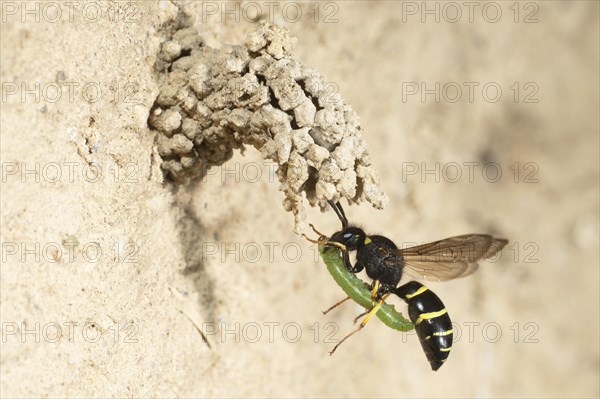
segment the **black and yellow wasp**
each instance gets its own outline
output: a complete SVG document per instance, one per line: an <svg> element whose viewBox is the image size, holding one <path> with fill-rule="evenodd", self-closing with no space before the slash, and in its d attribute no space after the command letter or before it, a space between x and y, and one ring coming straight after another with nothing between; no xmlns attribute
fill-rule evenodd
<svg viewBox="0 0 600 399"><path fill-rule="evenodd" d="M509 242L505 239L500 239L484 234L470 234L452 237L426 244L400 250L390 239L380 235L368 235L360 228L349 224L341 204L329 201L330 206L334 209L342 224L342 230L335 233L328 239L311 226L322 237L318 240L310 240L326 246L336 247L341 250L345 267L352 273L358 273L365 269L367 274L373 281L370 287L373 306L356 330L344 337L331 351L332 354L341 343L364 327L390 294L395 294L407 303L409 316L429 362L434 371L440 368L447 358L452 347L453 332L451 320L443 303L437 295L417 281L410 281L403 285L397 286L404 274L416 279L443 281L470 275L478 269L478 261L492 257ZM356 250L356 261L353 266L348 253ZM337 306L348 298L331 307Z"/></svg>

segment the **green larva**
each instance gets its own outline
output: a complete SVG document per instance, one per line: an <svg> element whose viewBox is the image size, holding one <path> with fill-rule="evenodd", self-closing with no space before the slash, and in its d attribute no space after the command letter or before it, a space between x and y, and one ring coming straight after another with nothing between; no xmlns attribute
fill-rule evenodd
<svg viewBox="0 0 600 399"><path fill-rule="evenodd" d="M346 269L341 258L339 249L329 246L319 245L319 252L329 272L337 283L349 297L361 306L368 310L372 308L372 304L371 293L364 282L355 275ZM395 310L394 306L384 303L376 315L384 324L391 328L401 331L409 331L414 329L414 325L401 314Z"/></svg>

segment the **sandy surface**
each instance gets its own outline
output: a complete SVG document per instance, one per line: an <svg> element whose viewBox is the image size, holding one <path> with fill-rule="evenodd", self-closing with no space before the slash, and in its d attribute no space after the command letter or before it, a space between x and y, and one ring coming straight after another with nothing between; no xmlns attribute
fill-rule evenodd
<svg viewBox="0 0 600 399"><path fill-rule="evenodd" d="M159 89L154 65L166 25L178 12L171 2L99 2L101 15L82 3L57 15L51 3L39 3L39 24L34 14L23 16L20 2L2 2L1 49L2 264L0 289L2 333L0 390L3 397L301 397L599 397L599 114L599 10L597 2L492 3L474 6L470 22L468 6L461 6L461 17L442 3L427 3L440 14L422 14L422 2L321 2L272 7L260 2L184 2L183 7L196 17L195 26L211 47L239 43L258 24L252 15L259 5L264 17L283 24L297 37L296 58L320 71L360 116L372 160L391 202L381 212L367 205L345 208L350 218L371 232L384 233L402 246L470 232L492 233L512 240L497 262L484 264L478 273L463 280L430 285L445 302L460 334L447 363L436 374L431 371L415 335L395 332L376 320L330 357L327 352L350 328L361 308L348 304L324 317L320 312L343 296L308 243L293 233L293 215L284 211L272 165L251 147L194 184L178 187L164 183L155 138L146 121ZM334 213L309 209L308 217L321 231L332 232L340 227ZM433 90L421 99L422 89Z"/></svg>

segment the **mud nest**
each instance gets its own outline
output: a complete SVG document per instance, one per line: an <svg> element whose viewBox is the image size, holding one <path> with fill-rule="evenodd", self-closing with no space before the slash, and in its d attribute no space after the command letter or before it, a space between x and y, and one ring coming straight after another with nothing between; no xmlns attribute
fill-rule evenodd
<svg viewBox="0 0 600 399"><path fill-rule="evenodd" d="M351 203L366 201L381 209L388 198L379 191L377 174L372 167L357 115L338 93L333 93L324 78L315 70L294 59L292 52L296 41L286 29L273 24L264 23L247 37L244 44L217 49L206 46L196 30L188 26L182 26L162 45L156 66L160 73L160 92L150 113L149 124L157 133L157 145L166 179L178 184L186 184L203 176L211 166L221 165L231 158L234 151L250 144L259 150L264 158L276 162L280 189L285 195L284 208L295 215L295 231L299 232L305 228L305 210L303 206L303 192L311 206L319 205L324 210L327 200L345 198Z"/></svg>

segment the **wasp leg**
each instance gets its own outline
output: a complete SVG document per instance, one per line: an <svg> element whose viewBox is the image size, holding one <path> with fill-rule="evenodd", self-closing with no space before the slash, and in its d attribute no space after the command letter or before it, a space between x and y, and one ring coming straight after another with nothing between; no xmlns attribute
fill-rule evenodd
<svg viewBox="0 0 600 399"><path fill-rule="evenodd" d="M377 297L380 286L380 281L378 280L374 280L373 283L373 288L371 292L371 306L374 307L375 301L375 300Z"/></svg>
<svg viewBox="0 0 600 399"><path fill-rule="evenodd" d="M312 223L309 224L309 225L315 233L319 235L321 237L326 237L326 235L318 231Z"/></svg>
<svg viewBox="0 0 600 399"><path fill-rule="evenodd" d="M356 333L363 329L370 320L377 312L383 303L383 299L380 299L377 304L373 309L371 309L367 315L360 324L357 329L348 334L339 342L338 342L330 352L330 355L332 355L340 345L350 337Z"/></svg>
<svg viewBox="0 0 600 399"><path fill-rule="evenodd" d="M321 236L318 240L310 239L307 235L303 233L302 236L308 241L319 245L328 246L333 246L337 247L343 251L347 253L347 249L345 245L341 243L325 239L324 240L325 236Z"/></svg>
<svg viewBox="0 0 600 399"><path fill-rule="evenodd" d="M366 311L358 315L354 320L354 324L356 324L360 318L368 314L370 310L368 311ZM388 292L381 298L384 302L391 293L389 292Z"/></svg>
<svg viewBox="0 0 600 399"><path fill-rule="evenodd" d="M355 265L352 265L349 257L349 253L347 250L343 250L343 259L346 269L352 273L356 274L360 272L364 269L364 265L361 264L357 261Z"/></svg>
<svg viewBox="0 0 600 399"><path fill-rule="evenodd" d="M362 313L355 317L354 322L354 324L356 324L360 318L368 314L371 311L366 311Z"/></svg>
<svg viewBox="0 0 600 399"><path fill-rule="evenodd" d="M360 272L364 269L364 265L363 265L358 262L353 266L350 260L349 252L344 244L334 241L327 240L326 236L322 236L317 240L311 239L303 233L302 236L309 241L320 245L329 246L333 246L337 247L341 250L343 259L344 265L348 271L355 274Z"/></svg>
<svg viewBox="0 0 600 399"><path fill-rule="evenodd" d="M321 312L324 314L322 315L325 315L332 310L345 302L351 298L349 296L339 301L326 310Z"/></svg>

